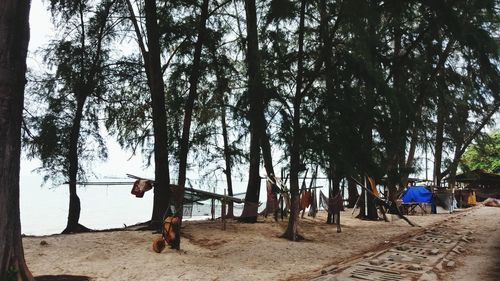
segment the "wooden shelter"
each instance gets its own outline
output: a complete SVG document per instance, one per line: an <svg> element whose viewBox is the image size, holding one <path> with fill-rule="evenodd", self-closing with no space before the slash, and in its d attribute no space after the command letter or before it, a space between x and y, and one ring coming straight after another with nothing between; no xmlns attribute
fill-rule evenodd
<svg viewBox="0 0 500 281"><path fill-rule="evenodd" d="M481 169L477 169L472 171L461 174L456 176L456 182L460 184L467 189L474 190L479 201L481 201L489 197L494 198L500 198L500 175L498 174L486 172L486 171Z"/></svg>

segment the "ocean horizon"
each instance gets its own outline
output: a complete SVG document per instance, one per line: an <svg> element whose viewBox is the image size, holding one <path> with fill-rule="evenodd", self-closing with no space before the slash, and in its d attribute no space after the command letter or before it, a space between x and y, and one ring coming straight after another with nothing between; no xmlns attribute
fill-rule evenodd
<svg viewBox="0 0 500 281"><path fill-rule="evenodd" d="M119 159L115 149L114 160L96 165L101 173L93 182L111 181L122 182L130 182L130 185L78 185L77 190L81 205L80 224L94 230L99 230L119 228L149 221L152 213L153 190L146 192L142 198L138 198L131 194L132 184L134 180L126 177L126 171L137 171L134 173L151 179L152 168L145 169L134 167L138 163L132 159ZM34 170L41 165L38 161L22 159L21 163L20 184L20 206L21 228L22 234L39 236L57 234L61 233L66 228L69 203L69 194L68 185L51 186L50 183L43 185L43 176ZM209 199L202 205L193 205L192 216L186 216L185 220L203 220L211 218L211 204ZM224 194L225 182L221 181L214 187L192 186L194 188ZM234 193L245 192L246 182L234 180ZM265 207L265 189L261 187L261 202L264 202L261 208ZM235 214L239 215L242 209L243 204L235 204ZM220 206L216 200L215 218L220 217Z"/></svg>

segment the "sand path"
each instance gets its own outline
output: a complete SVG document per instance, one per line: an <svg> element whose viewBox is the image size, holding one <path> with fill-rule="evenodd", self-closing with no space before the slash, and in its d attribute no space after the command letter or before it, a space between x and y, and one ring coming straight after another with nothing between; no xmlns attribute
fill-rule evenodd
<svg viewBox="0 0 500 281"><path fill-rule="evenodd" d="M315 281L333 281L342 280L346 281L367 280L393 280L406 281L419 280L426 281L443 280L447 281L456 280L500 280L500 242L500 232L498 228L500 220L500 208L480 207L458 212L434 226L424 228L424 232L416 231L406 238L399 241L395 240L391 241L392 246L375 251L366 253L361 257L341 262L322 270L321 275L311 279Z"/></svg>

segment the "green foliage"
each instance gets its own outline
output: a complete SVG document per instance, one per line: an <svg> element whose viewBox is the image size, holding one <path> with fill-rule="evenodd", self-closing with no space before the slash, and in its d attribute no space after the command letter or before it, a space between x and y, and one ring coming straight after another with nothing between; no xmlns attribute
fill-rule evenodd
<svg viewBox="0 0 500 281"><path fill-rule="evenodd" d="M269 22L273 20L292 19L295 13L296 15L297 12L297 7L295 6L295 2L290 0L272 0L270 6L268 17L268 22Z"/></svg>
<svg viewBox="0 0 500 281"><path fill-rule="evenodd" d="M78 158L88 165L91 160L107 158L107 152L104 140L101 135L101 108L104 96L111 88L109 77L110 69L106 64L109 57L110 47L106 46L114 36L113 30L109 28L113 24L109 21L109 17L113 12L113 1L102 1L98 3L93 3L94 7L88 7L86 1L51 1L51 7L55 22L69 24L59 26L62 36L53 40L45 50L44 60L48 67L47 72L36 78L29 86L28 90L30 94L26 106L25 122L28 131L23 140L28 150L28 157L38 157L43 164L38 170L45 174L44 180L51 179L54 184L59 184L68 180L71 160L70 141L73 134L77 134L77 152ZM85 174L85 167L78 164L78 174L81 179Z"/></svg>
<svg viewBox="0 0 500 281"><path fill-rule="evenodd" d="M477 139L476 143L470 146L466 151L462 157L460 163L460 167L462 171L466 172L478 169L483 169L489 172L494 172L498 173L500 166L500 132L497 131Z"/></svg>
<svg viewBox="0 0 500 281"><path fill-rule="evenodd" d="M415 1L322 0L306 2L304 37L303 78L301 117L301 163L318 164L327 170L333 166L340 175L368 173L377 177L386 175L396 179L419 169L417 161L406 163L413 141L419 150L435 143L438 109L443 115L443 168L452 166L456 151L460 151L479 124L499 103L499 74L498 44L493 39L498 29L498 0L450 1ZM106 20L102 8L113 1L69 1L51 0L51 10L61 23L74 20L80 12L88 15L84 34L78 28L64 29L62 39L52 44L46 61L55 71L42 78L45 85L33 88L44 105L27 117L32 133L30 155L42 158L48 170L65 171L66 144L79 94L84 89L91 88L85 110L84 132L92 137L104 153L98 133L103 122L110 134L116 138L122 147L135 153L140 150L150 159L153 149L151 101L143 61L137 49L120 52L125 45L135 45L127 9L122 1L113 10L120 19L107 29L102 55L96 61L99 29ZM246 61L245 13L243 1L215 1L210 1L210 12L200 66L201 75L198 82L198 98L195 103L190 141L190 162L199 168L218 171L222 169L221 118L226 115L231 144L230 151L235 166L245 163L249 138L249 108ZM274 155L280 155L283 165L287 165L293 136L292 123L298 64L299 10L302 0L272 0L257 3L258 31L263 89L260 94ZM162 1L158 6L163 75L168 113L169 153L176 162L188 89L201 4L200 0ZM143 15L141 0L134 2L139 18ZM84 156L90 145L82 142L79 150ZM80 43L83 34L86 41L83 47ZM214 163L214 167L207 167L206 162Z"/></svg>

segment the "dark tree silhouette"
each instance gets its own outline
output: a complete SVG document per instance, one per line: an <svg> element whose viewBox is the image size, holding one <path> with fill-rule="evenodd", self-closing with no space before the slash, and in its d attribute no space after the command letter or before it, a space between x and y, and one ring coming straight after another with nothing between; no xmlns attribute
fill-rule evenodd
<svg viewBox="0 0 500 281"><path fill-rule="evenodd" d="M106 149L102 138L99 133L99 112L98 108L104 96L110 87L106 80L110 72L110 68L105 66L105 61L109 54L109 49L107 45L114 34L110 18L114 11L116 0L97 2L95 8L90 9L86 1L74 1L69 4L64 1L51 1L51 11L58 28L63 34L62 38L53 41L46 50L45 60L48 65L54 65L55 73L48 73L34 85L34 95L39 96L39 100L47 103L48 107L41 116L29 115L25 119L31 128L32 135L24 142L30 149L28 156L33 157L39 157L43 163L39 170L46 172L45 178L51 178L56 184L59 178L64 178L69 184L69 207L67 225L62 233L72 233L90 230L79 223L81 207L80 200L77 194L77 181L86 174L81 164L82 160L90 161L95 153L101 158L106 158Z"/></svg>
<svg viewBox="0 0 500 281"><path fill-rule="evenodd" d="M155 0L144 0L144 12L146 24L147 49L146 47L137 18L135 15L131 1L127 0L127 4L136 35L143 59L151 97L153 124L154 146L155 180L154 191L153 210L150 223L150 227L155 229L160 227L162 223L162 219L169 205L170 199L170 180L168 148L167 114L165 100L165 93L162 68L160 60L161 52L159 33L157 8Z"/></svg>
<svg viewBox="0 0 500 281"><path fill-rule="evenodd" d="M26 61L29 39L29 21L30 1L8 0L0 2L0 140L0 280L18 280L29 281L34 280L25 262L21 233L19 201L19 183L22 115L25 83Z"/></svg>

